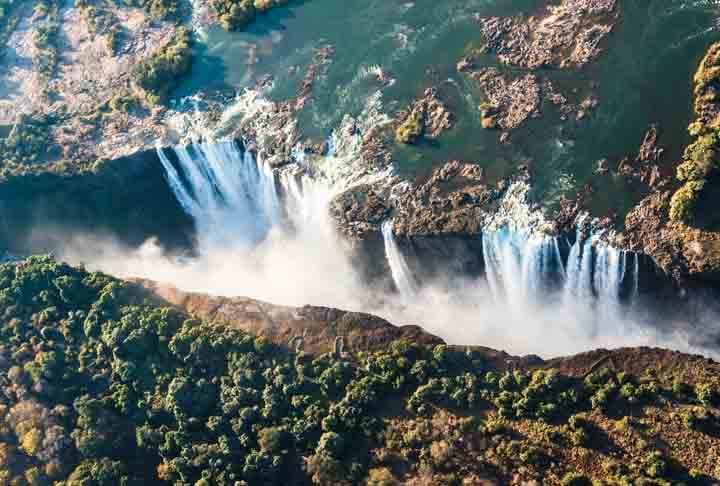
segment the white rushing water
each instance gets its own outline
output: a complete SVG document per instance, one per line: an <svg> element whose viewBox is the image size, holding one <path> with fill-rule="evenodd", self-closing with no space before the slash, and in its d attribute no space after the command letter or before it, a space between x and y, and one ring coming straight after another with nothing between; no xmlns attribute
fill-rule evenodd
<svg viewBox="0 0 720 486"><path fill-rule="evenodd" d="M197 229L199 254L218 254L228 250L247 261L254 261L258 252L290 248L296 253L282 256L303 260L306 253L319 248L328 258L328 273L333 271L332 254L336 259L334 265L347 264L342 244L336 236L328 209L333 195L366 177L377 181L378 175L352 172L352 149L357 143L354 132L338 130L331 140L333 149L316 168L316 178L309 177L302 151L295 151L296 162L280 170L273 170L261 160L232 142L200 143L175 147L173 161L164 150L157 150L169 184L182 207L194 219ZM549 225L540 211L531 209L527 202L528 185L517 182L508 189L496 212L485 223L482 239L485 268L485 284L457 293L434 282L423 282L413 271L393 233L393 221L389 218L381 226L387 264L398 295L387 312L391 315L400 309L400 319L415 315L418 301L441 301L441 306L457 306L464 309L487 306L510 306L508 313L518 312L524 315L530 306L562 305L566 309L580 309L577 321L583 321L589 335L596 335L602 326L621 333L624 326L608 324L612 320L623 320L624 301L630 295L622 289L637 286L637 263L628 265L628 255L605 244L599 232L585 239L579 230L577 240L564 261L557 236L548 235ZM316 303L348 306L366 310L372 297L352 289L342 299ZM285 277L290 285L297 276L289 272ZM317 262L310 260L310 279ZM268 300L275 300L271 290Z"/></svg>
<svg viewBox="0 0 720 486"><path fill-rule="evenodd" d="M273 171L270 166L255 158L250 151L242 151L234 141L197 143L187 146L175 146L173 150L179 171L162 148L157 149L158 156L164 168L169 185L182 207L195 222L200 249L255 247L265 240L270 232L288 232L312 230L319 233L327 232L329 225L327 210L332 194L329 186L312 178L300 168L295 166L283 171Z"/></svg>
<svg viewBox="0 0 720 486"><path fill-rule="evenodd" d="M403 255L395 240L393 229L393 221L389 219L382 224L381 229L383 237L386 258L390 269L393 281L398 291L402 297L409 300L415 297L418 291L418 284Z"/></svg>
<svg viewBox="0 0 720 486"><path fill-rule="evenodd" d="M157 151L168 182L180 205L194 221L197 241L193 254L169 254L152 239L139 248L128 248L98 235L70 235L59 256L120 276L141 277L173 284L184 290L223 296L245 296L278 304L329 306L377 314L396 324L416 324L454 344L477 344L515 352L553 356L600 347L659 344L693 351L686 336L634 323L628 316L628 303L638 291L638 258L608 246L598 232L571 245L553 236L552 225L527 201L528 184L514 183L506 191L495 212L483 222L483 253L486 275L476 279L446 272L426 281L413 271L427 262L417 261L411 242L399 241L390 219L381 225L386 262L397 293L387 292L386 285L366 285L349 250L347 241L338 235L328 207L334 196L359 184L370 184L392 201L413 185L396 177L391 165L381 168L363 164L363 136L391 121L382 111L379 96L371 96L358 117L346 116L329 137L326 156L308 155L300 143L292 151L293 162L283 164L285 155L272 151L270 138L290 147L296 139L294 126L278 115L278 106L256 92L246 91L224 112L217 127L208 127L200 115L185 123L189 143ZM217 140L238 123L256 134L253 153L242 151L242 144L221 141L191 142L198 139Z"/></svg>

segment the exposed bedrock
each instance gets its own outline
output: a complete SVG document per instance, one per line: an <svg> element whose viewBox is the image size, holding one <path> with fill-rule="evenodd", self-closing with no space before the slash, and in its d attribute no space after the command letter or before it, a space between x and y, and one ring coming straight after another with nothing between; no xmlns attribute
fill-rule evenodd
<svg viewBox="0 0 720 486"><path fill-rule="evenodd" d="M381 349L394 340L403 339L422 345L434 346L444 341L414 325L395 326L383 319L370 314L344 311L332 308L312 306L295 307L281 306L242 297L216 297L205 294L184 292L172 286L142 279L139 283L167 302L197 317L265 337L277 345L294 347L313 355L325 354L336 350L337 341L341 340L344 351L375 351Z"/></svg>
<svg viewBox="0 0 720 486"><path fill-rule="evenodd" d="M547 67L559 68L582 67L599 55L602 50L602 42L611 31L620 16L615 0L564 0L558 5L548 5L539 15L526 18L521 16L504 18L494 17L480 19L481 30L485 38L487 48L495 53L502 63L528 69Z"/></svg>
<svg viewBox="0 0 720 486"><path fill-rule="evenodd" d="M421 186L401 185L394 187L391 194L387 191L366 186L356 187L337 196L331 205L331 211L342 234L350 240L359 258L375 269L368 271L368 275L387 275L384 244L381 225L386 220L391 219L393 233L414 274L421 278L431 278L440 274L454 273L476 276L482 273L481 223L483 215L494 195L493 191L482 183L482 170L479 166L453 161L436 170L430 179Z"/></svg>
<svg viewBox="0 0 720 486"><path fill-rule="evenodd" d="M243 297L228 298L181 291L173 286L147 280L137 282L163 301L191 315L221 325L229 326L263 336L279 346L291 347L315 356L336 351L339 346L344 353L371 352L386 348L394 340L405 339L423 346L432 346L443 343L442 339L427 332L415 325L398 326L371 314L352 312L331 308L310 306L298 307L279 306ZM481 356L489 370L556 368L572 376L583 376L604 366L640 375L652 368L658 377L669 382L681 375L692 384L705 381L718 374L718 363L698 355L690 355L674 351L648 347L622 348L613 350L599 349L570 356L544 360L534 355L514 356L502 351L480 346L462 346L463 349L472 349Z"/></svg>

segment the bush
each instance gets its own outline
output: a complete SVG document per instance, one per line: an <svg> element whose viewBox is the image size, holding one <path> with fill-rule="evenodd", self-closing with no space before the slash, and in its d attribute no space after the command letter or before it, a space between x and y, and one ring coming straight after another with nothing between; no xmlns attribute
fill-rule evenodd
<svg viewBox="0 0 720 486"><path fill-rule="evenodd" d="M148 58L139 63L135 68L133 74L135 83L143 92L147 103L156 104L165 102L169 94L179 83L182 77L190 71L192 62L192 54L190 34L185 28L179 28L171 41Z"/></svg>
<svg viewBox="0 0 720 486"><path fill-rule="evenodd" d="M687 182L672 195L670 206L670 219L675 222L683 222L687 224L691 223L694 219L694 214L699 196L706 182L705 180L692 180Z"/></svg>
<svg viewBox="0 0 720 486"><path fill-rule="evenodd" d="M369 475L365 482L366 486L400 486L401 482L397 480L389 469L384 467L374 468L369 471Z"/></svg>
<svg viewBox="0 0 720 486"><path fill-rule="evenodd" d="M408 116L396 129L396 139L399 143L408 144L413 144L417 142L423 134L425 126L425 116L423 111L416 109L411 112Z"/></svg>
<svg viewBox="0 0 720 486"><path fill-rule="evenodd" d="M253 21L256 15L256 9L254 0L211 0L211 3L218 13L220 25L227 30L233 31L242 29L248 24Z"/></svg>
<svg viewBox="0 0 720 486"><path fill-rule="evenodd" d="M592 486L592 481L585 476L578 473L574 473L570 472L572 473L568 473L562 478L561 483L562 486Z"/></svg>
<svg viewBox="0 0 720 486"><path fill-rule="evenodd" d="M667 468L667 464L663 458L661 453L657 451L654 451L647 454L643 460L644 471L649 477L654 478L660 478L664 475Z"/></svg>
<svg viewBox="0 0 720 486"><path fill-rule="evenodd" d="M695 386L695 395L698 402L702 405L706 407L710 406L714 403L716 399L716 395L714 389L710 384L706 383L700 383Z"/></svg>

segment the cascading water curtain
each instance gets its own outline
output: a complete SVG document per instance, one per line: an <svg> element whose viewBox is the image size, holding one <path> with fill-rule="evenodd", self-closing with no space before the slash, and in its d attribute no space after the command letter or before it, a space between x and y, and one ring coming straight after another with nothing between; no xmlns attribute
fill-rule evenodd
<svg viewBox="0 0 720 486"><path fill-rule="evenodd" d="M269 229L281 222L282 213L273 172L258 164L250 152L244 152L233 142L218 142L214 143L197 143L187 146L177 146L172 149L176 157L178 169L160 147L157 152L170 186L182 207L193 219L196 225L200 244L227 246L242 244L253 245L265 238Z"/></svg>
<svg viewBox="0 0 720 486"><path fill-rule="evenodd" d="M386 257L393 281L401 297L408 299L414 296L418 291L418 285L395 239L393 231L393 222L390 218L382 224L381 229L384 240L384 245Z"/></svg>

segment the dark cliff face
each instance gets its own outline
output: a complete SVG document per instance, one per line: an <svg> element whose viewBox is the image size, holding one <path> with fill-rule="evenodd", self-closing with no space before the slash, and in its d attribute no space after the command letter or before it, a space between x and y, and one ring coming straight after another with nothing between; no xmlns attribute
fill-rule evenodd
<svg viewBox="0 0 720 486"><path fill-rule="evenodd" d="M21 253L44 251L57 247L62 240L73 235L94 235L105 236L128 246L138 246L150 237L156 237L163 246L170 249L190 248L194 231L193 222L182 210L166 181L155 151L147 151L104 163L91 172L70 176L48 173L13 177L0 183L0 248Z"/></svg>

